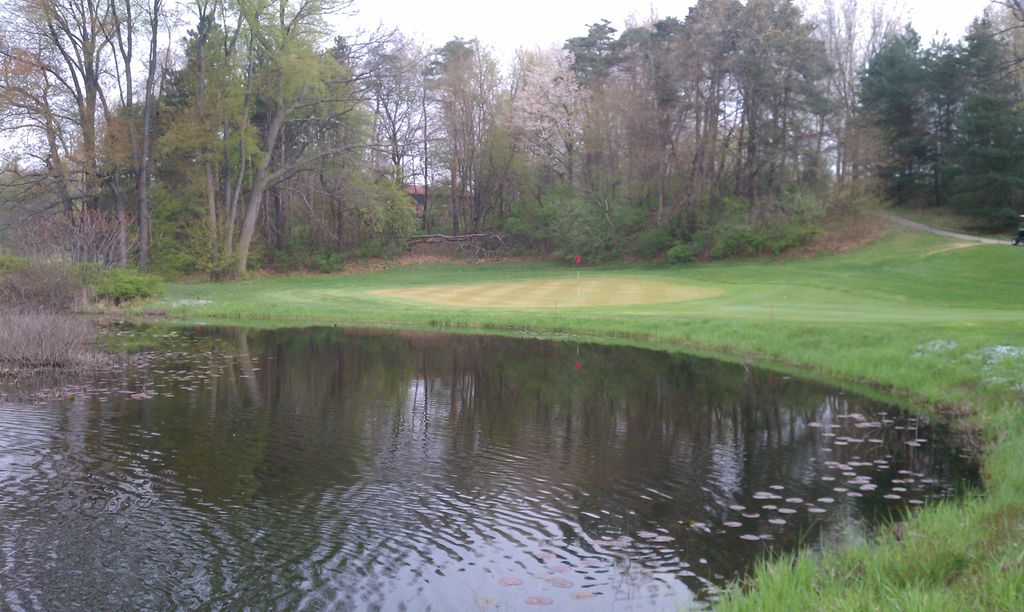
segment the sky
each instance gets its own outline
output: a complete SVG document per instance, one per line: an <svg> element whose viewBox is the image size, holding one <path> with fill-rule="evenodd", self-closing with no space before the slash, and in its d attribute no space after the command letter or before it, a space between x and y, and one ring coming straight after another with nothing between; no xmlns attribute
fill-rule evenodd
<svg viewBox="0 0 1024 612"><path fill-rule="evenodd" d="M644 0L634 1L612 0L515 0L499 2L456 0L354 0L352 8L359 12L355 17L344 17L343 30L349 30L354 22L370 30L379 24L394 28L431 46L439 46L456 36L478 39L505 61L509 61L517 48L560 46L568 38L585 35L589 24L607 18L620 32L626 19L632 17L641 24L651 16L684 18L693 0ZM937 32L954 40L959 39L973 18L980 15L990 1L986 0L899 0L883 3L893 7L902 6L925 43L930 41ZM805 0L803 4L814 8L818 0ZM863 4L870 4L872 0L863 0Z"/></svg>

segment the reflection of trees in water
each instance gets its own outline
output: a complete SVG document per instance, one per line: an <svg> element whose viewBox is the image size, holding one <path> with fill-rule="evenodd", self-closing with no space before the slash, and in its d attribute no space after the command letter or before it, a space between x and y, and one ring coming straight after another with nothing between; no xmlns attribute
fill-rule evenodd
<svg viewBox="0 0 1024 612"><path fill-rule="evenodd" d="M430 456L462 461L493 447L527 450L547 458L543 464L560 475L603 477L643 473L652 479L717 471L721 489L710 492L719 496L772 479L799 479L810 457L818 452L817 433L806 426L810 421L833 420L840 413L877 410L858 400L852 401L814 383L782 379L771 373L726 363L650 351L586 345L578 358L576 345L493 337L450 336L412 333L386 334L319 329L277 332L228 331L238 365L228 368L210 391L208 405L246 403L253 412L268 411L263 427L271 428L278 443L336 476L339 459L373 462L375 456L407 447L406 459L413 460L412 450L430 448Z"/></svg>
<svg viewBox="0 0 1024 612"><path fill-rule="evenodd" d="M859 400L850 400L822 386L732 364L645 350L503 338L406 333L386 334L328 329L265 331L200 329L194 350L207 358L174 365L206 376L208 383L152 402L168 409L137 412L140 425L155 428L175 472L191 478L191 487L215 498L254 493L265 481L274 480L276 493L349 481L363 468L382 461L391 466L438 463L465 485L485 486L493 473L478 474L478 457L502 448L537 459L523 466L550 480L570 480L581 487L672 482L676 493L718 508L775 480L810 481L815 473L806 466L820 454L819 433L806 426L811 421L834 422L839 414L877 410ZM944 460L930 456L941 446L931 444L914 451L921 466L951 470ZM108 427L85 427L100 436L111 435ZM887 429L882 435L895 439L905 434ZM157 373L143 387L162 382ZM103 418L101 408L89 418Z"/></svg>

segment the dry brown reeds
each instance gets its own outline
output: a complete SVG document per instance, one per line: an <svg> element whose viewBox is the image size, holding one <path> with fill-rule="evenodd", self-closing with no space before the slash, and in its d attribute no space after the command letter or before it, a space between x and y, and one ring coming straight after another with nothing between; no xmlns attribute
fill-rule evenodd
<svg viewBox="0 0 1024 612"><path fill-rule="evenodd" d="M84 317L63 313L33 313L0 311L0 368L8 370L33 370L38 369L84 367L94 360L93 344L95 333L92 322Z"/></svg>
<svg viewBox="0 0 1024 612"><path fill-rule="evenodd" d="M58 262L23 260L15 260L10 264L0 269L0 312L66 313L80 308L86 301L88 291L84 283L77 277L73 268L66 264Z"/></svg>

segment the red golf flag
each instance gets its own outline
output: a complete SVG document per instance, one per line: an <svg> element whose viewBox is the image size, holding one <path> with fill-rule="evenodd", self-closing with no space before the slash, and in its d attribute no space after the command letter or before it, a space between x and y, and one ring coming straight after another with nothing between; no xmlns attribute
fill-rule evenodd
<svg viewBox="0 0 1024 612"><path fill-rule="evenodd" d="M577 255L576 257L575 255L575 261L576 265L582 265L583 261L581 257L582 256Z"/></svg>

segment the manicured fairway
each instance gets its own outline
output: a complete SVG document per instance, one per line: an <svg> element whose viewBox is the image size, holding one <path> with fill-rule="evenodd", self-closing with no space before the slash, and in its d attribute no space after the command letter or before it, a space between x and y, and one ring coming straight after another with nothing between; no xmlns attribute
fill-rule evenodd
<svg viewBox="0 0 1024 612"><path fill-rule="evenodd" d="M592 279L554 279L461 285L444 285L375 291L370 294L450 306L481 307L546 308L604 306L682 302L718 296L724 292L720 289L696 287L648 279L638 279L625 276L602 276Z"/></svg>

